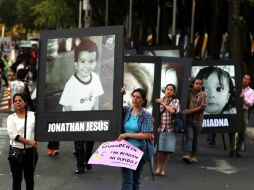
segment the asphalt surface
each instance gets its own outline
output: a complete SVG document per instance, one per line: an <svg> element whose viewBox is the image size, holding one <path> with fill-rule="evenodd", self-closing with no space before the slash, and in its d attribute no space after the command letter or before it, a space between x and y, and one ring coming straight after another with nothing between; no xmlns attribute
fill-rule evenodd
<svg viewBox="0 0 254 190"><path fill-rule="evenodd" d="M217 134L215 147L209 148L206 142L206 134L201 134L199 142L199 150L198 163L189 165L182 162L182 152L181 148L182 136L178 134L177 141L177 151L174 155L169 165L169 169L166 177L156 177L153 182L148 164L146 165L141 182L140 189L149 190L163 189L166 190L170 189L187 190L253 190L254 186L253 182L254 170L253 157L254 159L254 142L250 134L247 134L245 150L242 152L243 158L232 158L228 156L228 137L225 133L226 146L227 150L225 150L222 141L221 134ZM75 164L75 158L73 154L74 147L73 142L61 142L60 155L56 157L51 157L47 155L47 142L40 142L38 147L39 157L38 163L36 167L35 178L35 190L119 190L121 186L121 174L119 168L99 165L94 165L92 170L80 175L74 174ZM8 154L9 140L6 131L6 118L7 114L0 114L0 190L6 190L11 189L12 179L7 158ZM94 150L99 146L100 142L97 142ZM22 189L25 189L25 184L23 179Z"/></svg>

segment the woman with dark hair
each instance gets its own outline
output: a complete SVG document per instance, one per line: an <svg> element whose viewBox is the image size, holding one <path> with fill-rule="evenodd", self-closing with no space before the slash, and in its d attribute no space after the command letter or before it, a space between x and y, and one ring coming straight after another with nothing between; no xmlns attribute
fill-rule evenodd
<svg viewBox="0 0 254 190"><path fill-rule="evenodd" d="M165 96L161 99L156 99L155 102L160 104L160 125L158 129L159 135L158 147L157 162L157 166L155 172L155 174L161 176L165 176L170 158L175 151L176 145L176 137L174 131L173 125L172 124L174 112L175 113L180 111L179 105L179 101L175 96L176 87L172 84L167 84L164 92Z"/></svg>
<svg viewBox="0 0 254 190"><path fill-rule="evenodd" d="M25 149L25 154L23 159L21 163L14 160L9 157L9 161L10 167L12 174L13 183L12 188L14 190L20 190L21 187L23 172L26 183L26 190L34 190L34 175L35 167L38 159L37 148L36 150L37 143L34 139L35 121L35 112L26 111L27 104L26 95L18 93L14 95L13 100L15 111L14 113L8 116L7 121L7 131L10 138L10 149L14 148L21 149Z"/></svg>
<svg viewBox="0 0 254 190"><path fill-rule="evenodd" d="M145 163L145 161L149 160L154 153L154 148L152 142L150 138L152 134L153 130L153 124L152 115L148 112L143 109L147 105L146 92L144 89L138 88L132 92L132 107L127 106L123 107L124 116L123 125L123 131L125 132L119 135L118 140L122 140L124 139L128 141L137 147L141 149L144 153L143 157L142 157L136 170L126 168L122 168L122 190L133 190L139 189L140 179L141 172ZM121 90L125 93L125 88Z"/></svg>

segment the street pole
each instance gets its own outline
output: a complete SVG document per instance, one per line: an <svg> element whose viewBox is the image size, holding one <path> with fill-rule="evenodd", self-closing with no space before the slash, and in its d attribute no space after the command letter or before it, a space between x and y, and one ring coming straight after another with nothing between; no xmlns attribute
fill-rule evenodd
<svg viewBox="0 0 254 190"><path fill-rule="evenodd" d="M82 6L82 0L79 0L79 17L78 22L79 20L78 27L79 28L81 28L81 20Z"/></svg>
<svg viewBox="0 0 254 190"><path fill-rule="evenodd" d="M159 43L159 39L160 27L160 17L161 11L160 4L160 0L158 0L157 13L157 19L156 34L156 45L160 44Z"/></svg>
<svg viewBox="0 0 254 190"><path fill-rule="evenodd" d="M1 31L1 37L4 38L5 32L5 25L3 23Z"/></svg>
<svg viewBox="0 0 254 190"><path fill-rule="evenodd" d="M86 28L90 26L90 20L89 15L90 5L89 0L83 0L83 10L85 11L84 22L84 28Z"/></svg>
<svg viewBox="0 0 254 190"><path fill-rule="evenodd" d="M195 0L192 0L192 9L191 24L191 34L190 41L193 45L194 35L194 27L195 13Z"/></svg>
<svg viewBox="0 0 254 190"><path fill-rule="evenodd" d="M175 35L176 31L175 33L176 29L176 0L173 0L173 9L172 24L172 43L175 47L176 43L176 33Z"/></svg>
<svg viewBox="0 0 254 190"><path fill-rule="evenodd" d="M130 48L133 48L131 47L132 41L131 43L132 37L131 39L132 35L131 37L132 27L132 8L133 0L130 0L129 5L129 25L128 30L129 28L128 33L128 37Z"/></svg>
<svg viewBox="0 0 254 190"><path fill-rule="evenodd" d="M195 0L192 0L192 10L191 23L191 27L190 42L190 47L188 55L190 58L191 56L193 60L194 58L194 29L195 13Z"/></svg>
<svg viewBox="0 0 254 190"><path fill-rule="evenodd" d="M108 8L109 0L106 0L106 8L105 13L106 11L105 20L105 26L108 26L108 10L109 6Z"/></svg>

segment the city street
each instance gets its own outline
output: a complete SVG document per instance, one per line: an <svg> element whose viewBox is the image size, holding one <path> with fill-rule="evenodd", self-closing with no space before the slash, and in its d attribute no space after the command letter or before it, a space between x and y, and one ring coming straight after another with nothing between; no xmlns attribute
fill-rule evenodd
<svg viewBox="0 0 254 190"><path fill-rule="evenodd" d="M0 168L0 190L12 190L12 176L8 159L10 144L7 132L7 117L15 110L19 117L27 116L24 112L24 105L37 112L36 125L37 130L36 139L31 139L31 131L28 126L24 139L16 136L22 143L35 146L37 139L52 140L66 139L72 141L61 141L58 155L48 155L47 142L38 142L38 160L34 175L34 190L120 190L122 183L121 168L103 165L93 165L91 170L83 172L82 162L77 171L74 145L74 141L96 139L114 141L117 137L117 128L122 125L120 121L126 115L125 131L132 134L124 134L118 138L131 138L136 146L140 145L137 139L142 138L140 131L145 131L149 126L149 116L140 111L142 106L154 116L154 131L160 123L161 131L169 131L176 129L177 117L178 112L182 112L187 121L197 125L204 112L203 130L198 139L197 155L186 156L184 160L192 164L182 161L184 153L184 134L177 134L176 151L171 158L165 176L163 160L168 158L168 153L158 157L162 167L157 177L153 175L156 165L156 153L151 163L146 163L140 182L140 190L254 190L254 71L254 0L223 0L209 1L187 0L127 0L123 1L77 0L46 1L0 0ZM97 151L92 160L105 163L110 159L114 165L124 162L130 166L138 164L135 160L141 157L140 152L121 142L119 146L106 145L103 151ZM240 140L244 140L244 146L230 147L242 151L230 153L229 132L241 131L246 127L245 134L241 133ZM170 142L173 137L165 135L165 141L160 143L166 149L176 146ZM196 151L196 130L190 135L193 145L188 151ZM131 114L121 111L122 103L132 106ZM211 137L209 146L206 132L216 134L215 144ZM96 141L93 149L94 153L103 142ZM21 121L17 120L16 127L22 135ZM33 125L30 118L23 123L26 126ZM27 153L28 163L36 163ZM16 93L24 93L26 97L20 96L13 98ZM27 188L23 177L22 190ZM107 150L112 154L107 157Z"/></svg>
<svg viewBox="0 0 254 190"><path fill-rule="evenodd" d="M182 154L181 149L182 136L178 134L178 140L177 153L175 153L169 167L168 175L165 177L159 177L155 176L154 182L151 176L149 165L146 165L141 183L141 189L151 190L158 189L200 190L249 190L253 190L253 181L254 167L253 163L254 153L254 141L248 137L246 141L246 149L242 152L243 158L230 158L227 151L224 150L221 135L217 133L217 143L214 148L209 148L206 144L206 135L202 133L199 143L199 163L188 165L182 162L181 158ZM119 190L121 183L121 176L119 168L97 165L93 167L93 170L80 175L74 174L75 164L75 159L73 153L74 147L73 142L61 142L60 155L56 157L49 157L47 154L47 142L40 142L38 147L39 159L36 169L35 176L35 190L91 190ZM11 189L12 180L7 158L9 145L8 138L6 131L6 118L8 114L0 113L0 172L0 190L6 190ZM225 139L228 147L228 137L225 133ZM25 185L23 180L23 189L25 189ZM101 143L97 142L96 147Z"/></svg>

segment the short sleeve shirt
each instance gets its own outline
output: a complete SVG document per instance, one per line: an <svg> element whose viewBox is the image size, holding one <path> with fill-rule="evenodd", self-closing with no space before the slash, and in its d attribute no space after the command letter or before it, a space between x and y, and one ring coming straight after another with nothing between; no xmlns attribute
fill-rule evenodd
<svg viewBox="0 0 254 190"><path fill-rule="evenodd" d="M138 114L137 125L138 123L139 132L143 132L144 133L149 132L153 132L153 122L152 115L148 112L143 109L142 109L140 113ZM147 160L151 158L151 157L155 152L153 145L150 139L143 139L142 142L141 148L144 153L145 160ZM131 115L132 107L124 106L123 108L125 113L124 117L123 126L127 122Z"/></svg>
<svg viewBox="0 0 254 190"><path fill-rule="evenodd" d="M189 92L188 109L191 109L202 106L202 110L201 111L186 115L186 119L187 123L197 124L198 125L202 125L203 119L204 111L208 103L208 98L207 94L203 91L197 92L195 90L191 89Z"/></svg>
<svg viewBox="0 0 254 190"><path fill-rule="evenodd" d="M83 83L74 75L72 75L70 79L67 82L65 86L59 103L64 106L70 106L72 111L81 111L92 110L93 106L95 102L95 98L103 94L104 93L101 82L99 76L95 73L91 72L91 80L88 84L84 83Z"/></svg>
<svg viewBox="0 0 254 190"><path fill-rule="evenodd" d="M7 119L7 131L10 138L10 144L15 147L22 149L24 148L24 144L23 144L19 142L15 141L15 138L19 135L23 137L24 137L24 130L25 118L20 118L15 114L17 113L12 113L14 114L9 115ZM35 124L35 117L34 112L27 111L27 116L26 135L26 139L33 140L34 140ZM32 146L30 146L30 145L26 145L27 148Z"/></svg>
<svg viewBox="0 0 254 190"><path fill-rule="evenodd" d="M12 97L17 93L23 93L25 88L25 83L22 81L16 80L11 82L10 83L11 93Z"/></svg>
<svg viewBox="0 0 254 190"><path fill-rule="evenodd" d="M172 114L167 111L164 111L162 115L161 116L160 128L160 132L171 132L173 131L172 120ZM176 110L176 112L179 112L180 110L179 100L175 98L176 99L170 100L168 101L167 104L168 105ZM160 112L162 112L165 108L164 106L160 105Z"/></svg>

